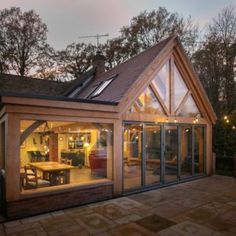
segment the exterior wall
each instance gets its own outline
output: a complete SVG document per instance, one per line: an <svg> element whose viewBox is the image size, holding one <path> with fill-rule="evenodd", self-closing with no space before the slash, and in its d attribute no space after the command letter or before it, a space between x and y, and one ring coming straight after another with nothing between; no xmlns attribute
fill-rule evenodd
<svg viewBox="0 0 236 236"><path fill-rule="evenodd" d="M89 203L110 199L112 198L113 188L113 183L106 183L108 184L103 184L96 186L90 186L82 188L78 190L71 191L58 194L53 194L46 196L37 197L33 197L28 199L13 201L7 203L7 216L10 218L18 218L37 214L50 211L62 209L70 207L77 206Z"/></svg>
<svg viewBox="0 0 236 236"><path fill-rule="evenodd" d="M8 217L13 218L21 217L64 208L80 205L92 202L99 201L122 195L122 186L123 182L122 169L123 161L122 152L123 148L122 141L122 120L129 118L129 120L146 121L156 122L158 117L143 117L143 115L135 119L129 115L125 114L119 117L116 113L113 119L111 115L106 118L102 117L97 117L93 112L87 113L87 116L76 116L73 114L69 115L63 109L59 110L58 108L55 115L50 108L44 108L44 112L42 113L42 108L38 109L36 106L34 109L24 114L17 111L17 107L6 114L6 165L6 183L7 189L6 193L7 209L7 213ZM71 121L109 123L113 124L114 131L113 140L113 181L111 182L104 183L71 189L69 185L66 188L59 191L42 190L42 192L38 194L36 193L26 196L20 192L20 177L19 173L20 165L20 121L25 119L38 120ZM212 128L210 123L203 119L198 121L202 124L207 125L206 130L206 139L207 143L206 148L206 165L207 175L212 174L212 144L211 140L212 136ZM184 118L178 122L188 123L191 121Z"/></svg>
<svg viewBox="0 0 236 236"><path fill-rule="evenodd" d="M6 122L5 133L6 137L5 144L6 147L5 152L5 165L6 175L5 179L6 187L6 201L12 201L18 198L19 198L20 188L20 177L19 173L20 167L20 157L19 159L20 153L20 122L19 115L15 114L7 114L6 117Z"/></svg>
<svg viewBox="0 0 236 236"><path fill-rule="evenodd" d="M89 183L88 185L78 186L65 186L65 188L51 189L44 188L40 189L39 193L34 192L28 193L21 193L20 184L20 153L22 150L20 147L20 121L25 119L40 120L69 121L107 123L112 124L115 132L112 133L121 133L119 130L122 124L117 119L103 118L97 118L92 115L89 117L69 116L65 116L66 112L61 110L61 116L51 114L52 115L34 114L25 114L12 112L6 113L6 135L5 139L6 153L6 177L5 182L7 187L6 190L6 212L8 217L12 219L36 214L65 208L108 199L112 198L114 194L119 195L121 194L121 188L117 187L120 183L122 178L121 174L114 160L120 160L120 169L121 167L122 158L121 143L121 137L118 135L114 135L113 142L121 145L114 145L113 152L113 176L111 176L113 181L107 181L99 183ZM34 110L35 114L37 110L36 107ZM50 113L50 107L47 111Z"/></svg>
<svg viewBox="0 0 236 236"><path fill-rule="evenodd" d="M206 129L206 135L205 133L206 141L206 173L208 176L213 174L213 161L212 144L212 125L208 123Z"/></svg>

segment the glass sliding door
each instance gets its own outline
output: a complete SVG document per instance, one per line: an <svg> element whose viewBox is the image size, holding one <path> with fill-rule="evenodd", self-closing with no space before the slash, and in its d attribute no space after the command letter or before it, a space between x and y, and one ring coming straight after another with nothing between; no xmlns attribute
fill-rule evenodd
<svg viewBox="0 0 236 236"><path fill-rule="evenodd" d="M164 127L165 131L165 143L164 162L165 169L164 174L164 180L165 182L169 182L177 180L178 174L178 128L177 126L167 125Z"/></svg>
<svg viewBox="0 0 236 236"><path fill-rule="evenodd" d="M194 172L195 174L204 173L204 127L194 127Z"/></svg>
<svg viewBox="0 0 236 236"><path fill-rule="evenodd" d="M183 178L192 176L193 173L192 168L192 127L190 126L184 126L180 128L180 169L180 178Z"/></svg>
<svg viewBox="0 0 236 236"><path fill-rule="evenodd" d="M124 160L123 158L124 166L123 165L124 180L124 190L126 191L128 190L140 188L142 185L142 177L141 179L142 173L142 125L136 124L128 124L124 126L123 149Z"/></svg>
<svg viewBox="0 0 236 236"><path fill-rule="evenodd" d="M165 123L161 124L147 123L128 123L124 125L123 142L123 191L128 192L139 189L150 188L156 185L172 183L183 180L196 175L205 173L205 128L199 125L185 124L169 124Z"/></svg>
<svg viewBox="0 0 236 236"><path fill-rule="evenodd" d="M161 166L161 127L158 125L145 125L144 127L145 141L144 140L145 148L145 184L146 186L159 183L160 182Z"/></svg>

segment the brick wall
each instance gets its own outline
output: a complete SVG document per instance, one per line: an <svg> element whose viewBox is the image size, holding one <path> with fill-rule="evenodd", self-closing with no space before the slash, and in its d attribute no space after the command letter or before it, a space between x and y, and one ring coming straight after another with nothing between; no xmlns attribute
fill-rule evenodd
<svg viewBox="0 0 236 236"><path fill-rule="evenodd" d="M89 187L85 188L68 192L69 191L62 193L54 194L47 196L36 197L7 203L7 216L11 219L19 218L23 217L30 216L41 213L50 212L50 211L64 209L69 207L82 205L88 203L104 200L112 198L113 190L113 183L107 183L99 186Z"/></svg>

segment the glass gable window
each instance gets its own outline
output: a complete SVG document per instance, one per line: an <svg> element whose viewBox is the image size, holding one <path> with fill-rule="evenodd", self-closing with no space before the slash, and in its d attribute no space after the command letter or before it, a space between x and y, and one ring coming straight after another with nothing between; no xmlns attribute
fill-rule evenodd
<svg viewBox="0 0 236 236"><path fill-rule="evenodd" d="M21 188L23 192L32 189L36 190L43 187L72 185L77 184L84 184L106 179L112 179L112 167L113 137L112 125L106 124L75 122L49 121L21 120L21 136L27 139L21 140L20 153L20 168Z"/></svg>
<svg viewBox="0 0 236 236"><path fill-rule="evenodd" d="M150 87L147 87L145 91L140 96L132 107L131 106L130 112L137 112L144 113L157 114L161 115L165 113L164 112L158 100Z"/></svg>
<svg viewBox="0 0 236 236"><path fill-rule="evenodd" d="M181 75L180 74L180 73L176 67L175 65L174 68L174 110L176 110L180 104L184 97L188 91L188 89L185 84Z"/></svg>
<svg viewBox="0 0 236 236"><path fill-rule="evenodd" d="M199 109L198 109L196 104L191 95L190 95L183 106L182 107L177 113L178 117L179 116L194 117L198 115L200 115Z"/></svg>
<svg viewBox="0 0 236 236"><path fill-rule="evenodd" d="M169 108L169 104L170 88L170 71L169 60L161 69L158 73L156 77L154 78L152 82L159 94L167 108Z"/></svg>
<svg viewBox="0 0 236 236"><path fill-rule="evenodd" d="M188 88L180 72L180 71L174 63L170 63L170 60L168 60L153 79L142 94L139 97L131 107L128 112L135 113L145 113L162 115L164 116L170 113L170 116L191 117L196 118L196 116L201 117L201 114L192 96L191 92ZM173 70L173 79L171 79L171 75L170 70ZM170 66L173 65L173 68Z"/></svg>

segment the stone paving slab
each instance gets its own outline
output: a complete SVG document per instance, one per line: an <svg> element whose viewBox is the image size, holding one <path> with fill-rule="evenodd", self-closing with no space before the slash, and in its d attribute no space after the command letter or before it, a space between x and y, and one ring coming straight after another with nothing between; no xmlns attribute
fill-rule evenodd
<svg viewBox="0 0 236 236"><path fill-rule="evenodd" d="M49 236L64 236L68 235L73 236L87 236L91 235L102 236L131 236L135 235L148 236L156 235L167 236L187 236L192 235L196 236L221 235L236 236L236 179L232 177L213 176L194 181L164 188L135 194L128 196L102 202L90 204L85 206L77 207L7 222L0 225L0 236Z"/></svg>

